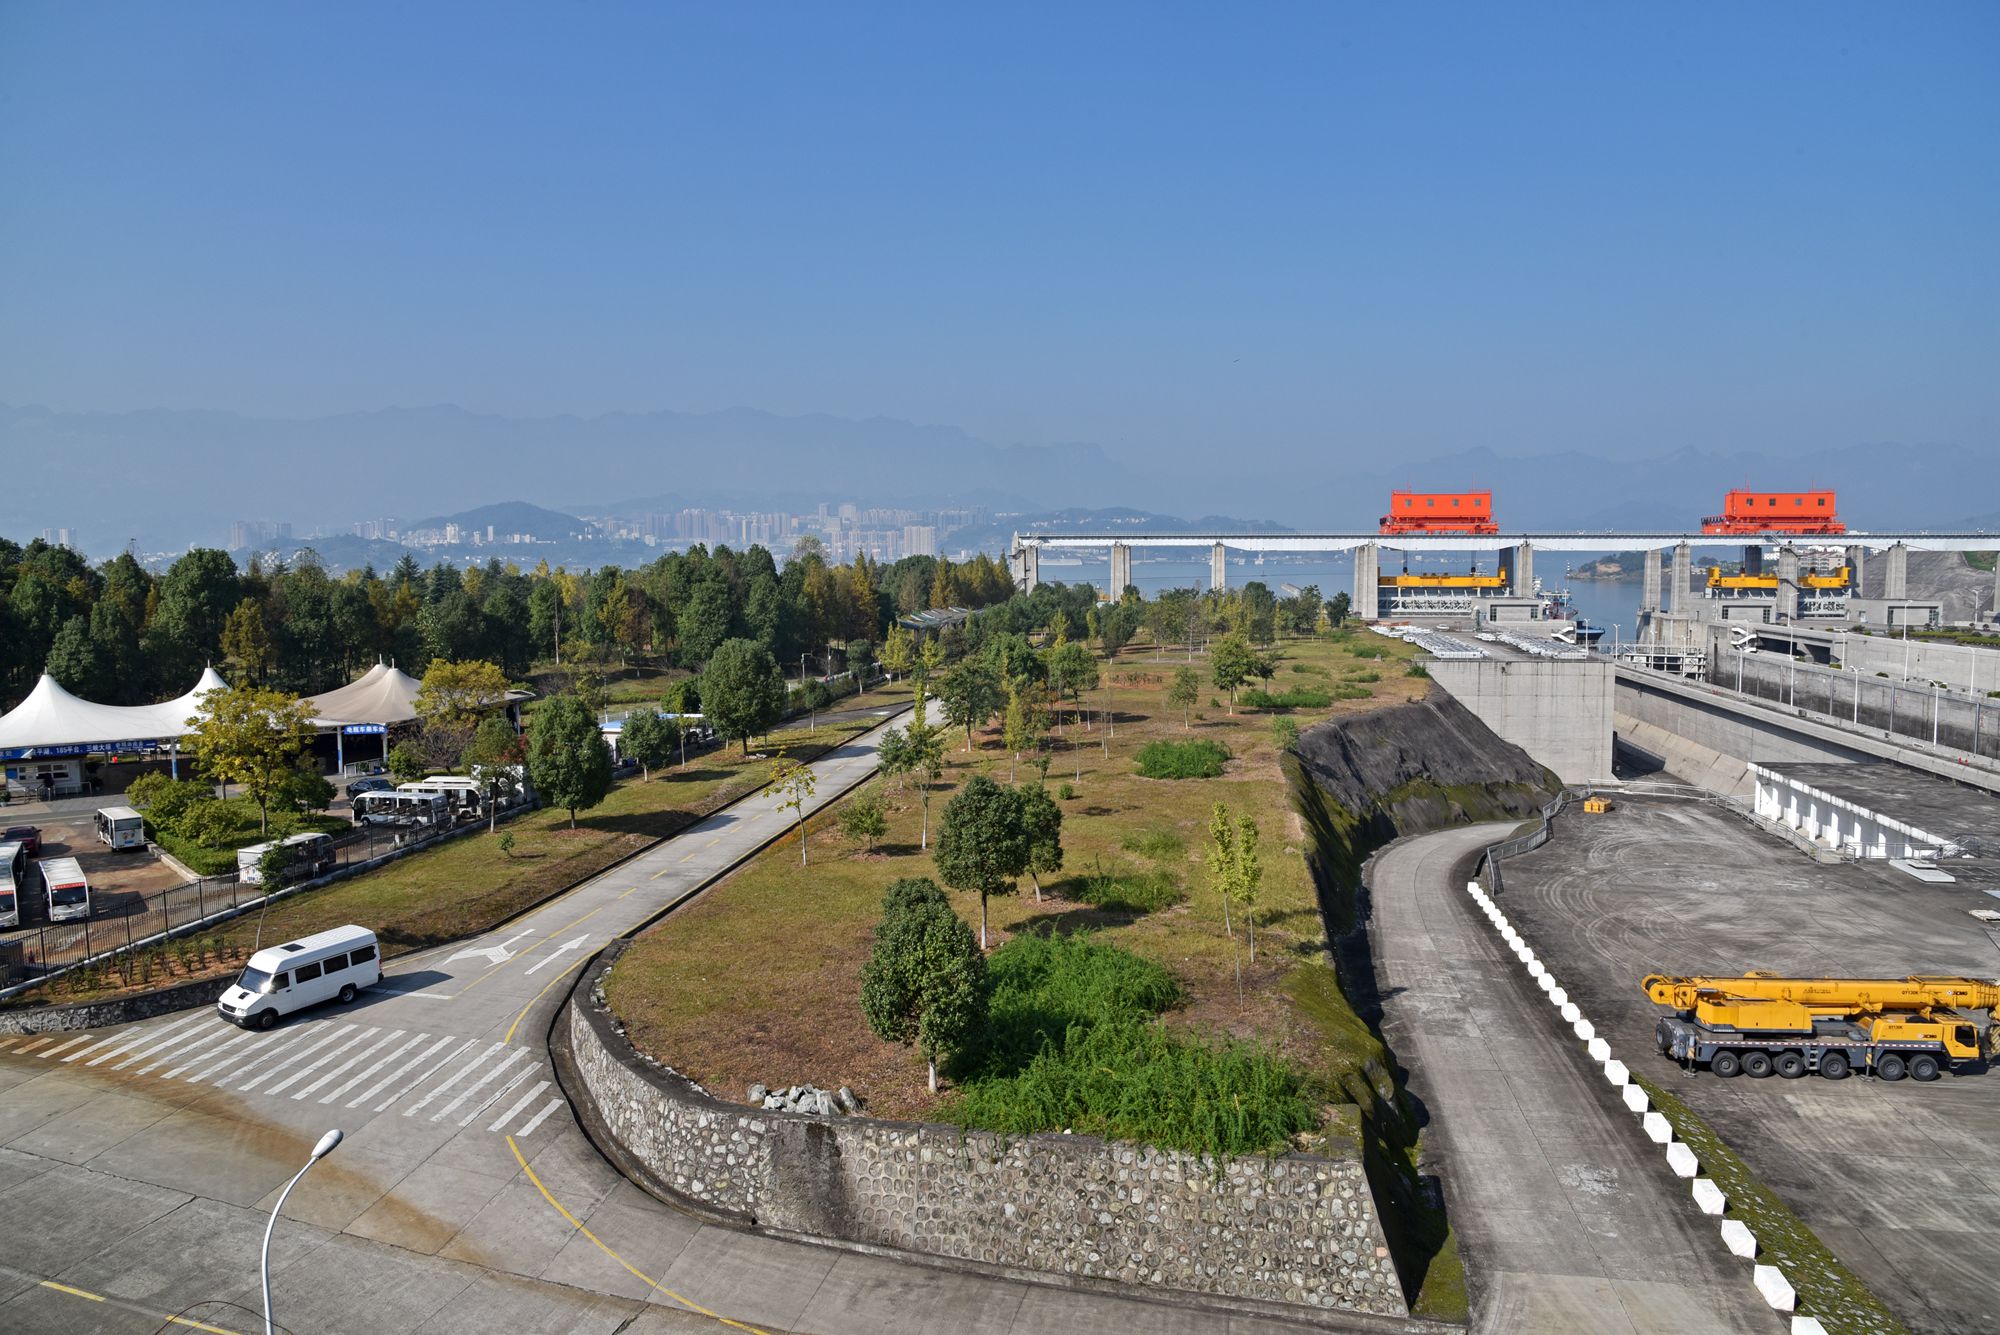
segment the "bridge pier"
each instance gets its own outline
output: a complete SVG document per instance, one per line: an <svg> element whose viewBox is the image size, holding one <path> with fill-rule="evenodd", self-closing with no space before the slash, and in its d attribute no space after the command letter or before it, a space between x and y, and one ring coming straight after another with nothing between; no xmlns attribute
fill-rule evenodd
<svg viewBox="0 0 2000 1335"><path fill-rule="evenodd" d="M1226 586L1226 549L1223 543L1217 541L1213 546L1211 556L1211 590L1220 593Z"/></svg>
<svg viewBox="0 0 2000 1335"><path fill-rule="evenodd" d="M1660 548L1647 548L1644 552L1642 587L1642 598L1640 610L1642 622L1649 620L1661 611L1662 559Z"/></svg>
<svg viewBox="0 0 2000 1335"><path fill-rule="evenodd" d="M1362 621L1373 621L1379 619L1379 546L1374 543L1364 543L1354 547L1354 592L1351 611L1353 616Z"/></svg>
<svg viewBox="0 0 2000 1335"><path fill-rule="evenodd" d="M1778 555L1778 583L1776 591L1776 611L1779 622L1789 625L1798 621L1800 601L1799 587L1800 567L1800 558L1796 549L1789 544L1780 548Z"/></svg>
<svg viewBox="0 0 2000 1335"><path fill-rule="evenodd" d="M1514 597L1526 597L1532 595L1534 576L1533 571L1534 549L1532 543L1522 542L1514 548L1513 569L1511 580L1511 592Z"/></svg>
<svg viewBox="0 0 2000 1335"><path fill-rule="evenodd" d="M1128 544L1114 543L1111 547L1111 557L1109 598L1113 603L1121 601L1126 588L1132 585L1131 568L1131 549Z"/></svg>
<svg viewBox="0 0 2000 1335"><path fill-rule="evenodd" d="M1691 546L1682 541L1674 546L1671 567L1671 582L1667 590L1666 610L1671 614L1684 615L1690 614L1691 580Z"/></svg>
<svg viewBox="0 0 2000 1335"><path fill-rule="evenodd" d="M1743 548L1742 574L1755 576L1763 574L1763 546L1761 542L1747 545Z"/></svg>
<svg viewBox="0 0 2000 1335"><path fill-rule="evenodd" d="M1886 601L1906 601L1908 597L1907 580L1908 549L1905 544L1898 542L1891 545L1884 554L1886 562L1883 595Z"/></svg>
<svg viewBox="0 0 2000 1335"><path fill-rule="evenodd" d="M1019 552L1019 570L1017 574L1017 582L1022 592L1031 594L1039 585L1039 546L1028 545L1021 548Z"/></svg>
<svg viewBox="0 0 2000 1335"><path fill-rule="evenodd" d="M1863 581L1865 569L1866 549L1863 545L1856 544L1846 548L1845 557L1849 569L1850 581L1850 599L1859 599L1865 596Z"/></svg>

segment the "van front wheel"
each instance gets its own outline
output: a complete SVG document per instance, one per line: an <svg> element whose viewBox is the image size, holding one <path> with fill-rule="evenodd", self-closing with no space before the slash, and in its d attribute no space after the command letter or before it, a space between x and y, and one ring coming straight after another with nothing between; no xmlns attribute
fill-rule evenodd
<svg viewBox="0 0 2000 1335"><path fill-rule="evenodd" d="M271 1030L277 1025L279 1017L277 1011L273 1008L259 1013L256 1021L257 1029L265 1031Z"/></svg>
<svg viewBox="0 0 2000 1335"><path fill-rule="evenodd" d="M338 1002L343 1005L350 1003L355 999L357 992L356 986L350 983L342 986L338 994Z"/></svg>

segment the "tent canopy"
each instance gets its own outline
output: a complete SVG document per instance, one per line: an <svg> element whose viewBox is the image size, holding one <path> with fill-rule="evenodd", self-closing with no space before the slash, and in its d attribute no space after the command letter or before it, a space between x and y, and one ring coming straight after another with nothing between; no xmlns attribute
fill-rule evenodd
<svg viewBox="0 0 2000 1335"><path fill-rule="evenodd" d="M323 727L362 723L385 725L412 721L418 716L414 701L422 683L399 670L379 662L361 677L348 685L304 700L314 712L316 725Z"/></svg>
<svg viewBox="0 0 2000 1335"><path fill-rule="evenodd" d="M189 733L188 721L200 711L202 697L212 690L228 688L226 682L211 668L205 669L192 689L170 701L144 706L112 706L81 700L44 673L26 699L14 710L0 718L0 751L104 745L125 742L145 743L171 740Z"/></svg>

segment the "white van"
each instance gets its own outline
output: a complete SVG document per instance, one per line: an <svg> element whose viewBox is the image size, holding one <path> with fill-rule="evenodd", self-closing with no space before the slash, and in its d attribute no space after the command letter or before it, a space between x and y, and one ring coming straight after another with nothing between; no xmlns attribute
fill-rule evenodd
<svg viewBox="0 0 2000 1335"><path fill-rule="evenodd" d="M96 828L98 840L114 850L123 850L144 847L146 842L143 817L131 807L118 806L97 810L96 815Z"/></svg>
<svg viewBox="0 0 2000 1335"><path fill-rule="evenodd" d="M32 865L28 857L25 844L20 842L0 843L0 927L14 927L20 925L21 899Z"/></svg>
<svg viewBox="0 0 2000 1335"><path fill-rule="evenodd" d="M287 864L280 879L282 883L311 879L333 869L337 864L337 854L331 837L324 833L308 833L295 834L277 843L268 842L246 846L238 851L238 880L246 884L263 884L262 858L275 846L283 846L287 854Z"/></svg>
<svg viewBox="0 0 2000 1335"><path fill-rule="evenodd" d="M479 782L469 776L437 775L417 781L400 784L395 791L402 793L442 795L448 805L456 822L477 821L483 817L484 797Z"/></svg>
<svg viewBox="0 0 2000 1335"><path fill-rule="evenodd" d="M73 856L41 859L39 867L47 891L49 918L51 922L87 920L91 912L88 882L77 860Z"/></svg>
<svg viewBox="0 0 2000 1335"><path fill-rule="evenodd" d="M347 925L254 953L239 980L224 992L218 1002L218 1014L241 1027L269 1030L277 1024L280 1017L328 1000L350 1003L361 989L379 981L381 973L376 934L361 926Z"/></svg>
<svg viewBox="0 0 2000 1335"><path fill-rule="evenodd" d="M452 823L452 808L447 798L438 792L424 793L393 790L362 793L352 801L356 821L364 825L403 828L441 828Z"/></svg>

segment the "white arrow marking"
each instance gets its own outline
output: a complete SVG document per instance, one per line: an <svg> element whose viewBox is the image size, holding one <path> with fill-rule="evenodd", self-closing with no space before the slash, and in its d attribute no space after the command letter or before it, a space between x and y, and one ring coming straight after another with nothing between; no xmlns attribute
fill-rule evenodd
<svg viewBox="0 0 2000 1335"><path fill-rule="evenodd" d="M515 953L507 948L514 942L533 934L533 929L519 933L496 945L484 947L474 947L461 950L446 959L444 963L448 965L462 959L478 957L488 958L494 965L502 964L512 959Z"/></svg>
<svg viewBox="0 0 2000 1335"><path fill-rule="evenodd" d="M587 936L580 935L555 947L552 951L536 964L528 968L525 973L530 976L555 961L563 952L580 948L586 944Z"/></svg>

